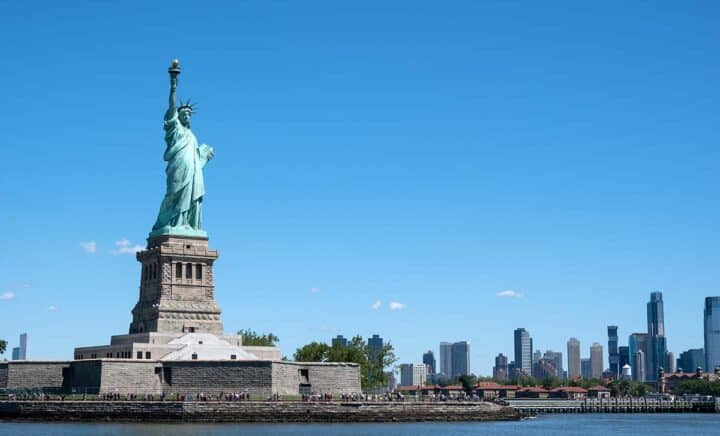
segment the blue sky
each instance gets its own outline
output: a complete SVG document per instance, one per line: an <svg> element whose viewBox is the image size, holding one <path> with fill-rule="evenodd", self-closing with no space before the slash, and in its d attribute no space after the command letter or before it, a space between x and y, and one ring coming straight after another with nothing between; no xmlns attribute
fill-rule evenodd
<svg viewBox="0 0 720 436"><path fill-rule="evenodd" d="M179 95L199 102L193 128L200 141L215 146L216 156L206 168L205 227L221 256L216 265L217 294L227 332L246 328L277 333L286 356L301 344L334 336L378 333L393 343L402 362L421 361L421 353L443 341L470 340L472 371L489 375L495 353L512 353L512 329L527 327L537 348L563 351L570 335L580 338L584 356L594 340L607 345L606 325L619 324L622 344L630 333L645 330L645 305L651 291L663 291L669 349L677 352L702 345L703 297L720 294L719 122L720 96L720 5L716 2L400 2L180 2L49 2L43 5L3 2L0 16L3 156L0 183L4 237L0 269L0 335L16 346L18 333L29 332L31 358L70 358L74 346L104 344L112 334L126 333L137 297L140 269L129 250L145 242L164 192L162 116L167 104L167 65L175 56L182 61ZM497 296L510 289L521 297Z"/></svg>

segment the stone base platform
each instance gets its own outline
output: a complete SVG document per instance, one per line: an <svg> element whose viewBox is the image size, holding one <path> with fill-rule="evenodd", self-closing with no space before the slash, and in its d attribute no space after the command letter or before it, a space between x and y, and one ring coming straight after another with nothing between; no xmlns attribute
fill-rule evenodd
<svg viewBox="0 0 720 436"><path fill-rule="evenodd" d="M382 402L378 403L340 402L324 402L310 403L298 401L183 402L95 401L0 401L0 420L69 421L133 421L232 422L257 422L278 423L301 422L341 423L358 422L474 421L518 420L521 416L511 408L485 402L455 403Z"/></svg>
<svg viewBox="0 0 720 436"><path fill-rule="evenodd" d="M71 361L14 361L0 363L0 389L11 391L28 391L54 393L161 395L188 395L202 393L209 395L233 392L243 392L251 395L268 397L272 395L295 396L311 392L322 393L331 393L336 396L361 392L360 377L360 365L352 363L327 363L257 360L171 360L167 361L120 359L87 359Z"/></svg>

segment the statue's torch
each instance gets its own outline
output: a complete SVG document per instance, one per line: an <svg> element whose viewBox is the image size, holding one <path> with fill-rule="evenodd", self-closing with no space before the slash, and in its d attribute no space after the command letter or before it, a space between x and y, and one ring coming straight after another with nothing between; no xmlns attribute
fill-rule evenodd
<svg viewBox="0 0 720 436"><path fill-rule="evenodd" d="M177 59L173 59L170 66L168 69L168 72L171 78L172 79L176 79L177 77L180 73L179 60Z"/></svg>

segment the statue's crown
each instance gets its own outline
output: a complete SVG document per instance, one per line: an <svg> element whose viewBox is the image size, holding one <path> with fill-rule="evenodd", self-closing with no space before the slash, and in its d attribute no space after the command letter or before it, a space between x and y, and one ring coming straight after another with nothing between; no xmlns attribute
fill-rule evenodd
<svg viewBox="0 0 720 436"><path fill-rule="evenodd" d="M181 100L180 104L181 103L180 105L177 109L178 112L183 111L183 110L188 111L191 113L195 113L196 109L196 108L195 104L191 103L189 98L184 104Z"/></svg>

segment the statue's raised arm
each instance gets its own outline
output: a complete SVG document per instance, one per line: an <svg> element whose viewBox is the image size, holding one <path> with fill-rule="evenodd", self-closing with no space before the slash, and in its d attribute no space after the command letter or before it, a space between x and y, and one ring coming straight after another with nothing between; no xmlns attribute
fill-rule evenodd
<svg viewBox="0 0 720 436"><path fill-rule="evenodd" d="M178 81L178 75L180 74L179 61L176 59L174 59L171 64L168 70L170 77L170 87L169 102L168 109L166 115L166 119L171 118L174 114L176 110L176 92Z"/></svg>

